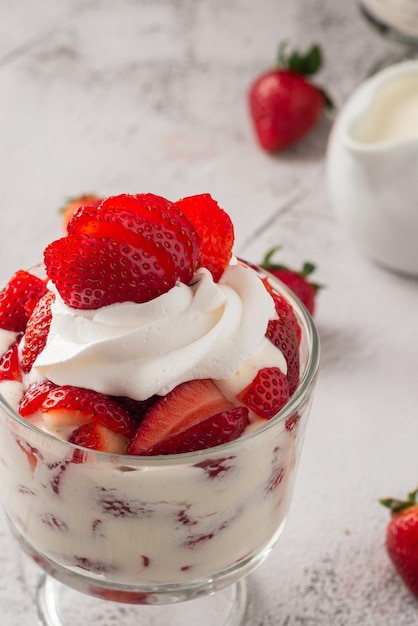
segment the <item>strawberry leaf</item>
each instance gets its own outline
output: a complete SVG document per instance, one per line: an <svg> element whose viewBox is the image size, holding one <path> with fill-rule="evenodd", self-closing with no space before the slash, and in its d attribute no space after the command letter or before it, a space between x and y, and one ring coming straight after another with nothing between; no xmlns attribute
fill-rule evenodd
<svg viewBox="0 0 418 626"><path fill-rule="evenodd" d="M313 75L318 72L322 65L323 61L322 52L320 46L317 44L312 45L304 55L298 50L292 50L288 55L286 52L287 42L282 42L279 47L278 56L278 64L280 68L299 74L303 76Z"/></svg>
<svg viewBox="0 0 418 626"><path fill-rule="evenodd" d="M379 499L379 503L388 508L393 516L417 504L418 496L418 489L410 492L406 500L402 500L391 498L383 498Z"/></svg>

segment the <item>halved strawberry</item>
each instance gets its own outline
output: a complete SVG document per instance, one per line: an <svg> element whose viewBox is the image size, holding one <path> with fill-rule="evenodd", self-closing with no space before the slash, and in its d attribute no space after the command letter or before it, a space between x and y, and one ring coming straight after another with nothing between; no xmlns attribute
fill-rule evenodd
<svg viewBox="0 0 418 626"><path fill-rule="evenodd" d="M39 299L35 299L34 298L27 300L24 304L24 308L28 321L36 306L39 301Z"/></svg>
<svg viewBox="0 0 418 626"><path fill-rule="evenodd" d="M23 372L28 373L31 369L34 362L39 353L44 349L47 339L50 327L52 317L51 306L56 296L52 292L48 291L38 302L35 307L31 316L28 321L22 342L21 357L21 365Z"/></svg>
<svg viewBox="0 0 418 626"><path fill-rule="evenodd" d="M232 441L240 436L249 424L248 411L246 407L240 406L227 411L213 415L181 432L165 439L146 452L146 455L155 455L178 454L211 448Z"/></svg>
<svg viewBox="0 0 418 626"><path fill-rule="evenodd" d="M8 380L12 380L21 381L22 379L19 360L18 345L19 347L19 340L16 340L0 358L0 381Z"/></svg>
<svg viewBox="0 0 418 626"><path fill-rule="evenodd" d="M296 334L295 329L290 317L283 315L277 320L270 320L267 327L266 336L283 354L287 364L287 372L286 376L289 390L289 396L293 395L299 383L300 370L299 349L299 343Z"/></svg>
<svg viewBox="0 0 418 626"><path fill-rule="evenodd" d="M283 407L287 402L289 398L289 390L286 377L278 367L268 367L260 369L252 382L243 390L237 395L237 399L263 418L270 419L276 415Z"/></svg>
<svg viewBox="0 0 418 626"><path fill-rule="evenodd" d="M66 203L60 210L62 216L63 224L63 230L66 231L69 223L72 217L76 211L81 207L87 206L92 207L97 206L103 199L93 194L83 194L78 196L74 197L68 199Z"/></svg>
<svg viewBox="0 0 418 626"><path fill-rule="evenodd" d="M229 263L232 256L232 250L234 239L234 230L232 222L229 216L209 194L201 194L183 198L176 202L177 207L189 218L195 227L201 238L202 243L201 254L201 266L205 267L211 271L215 281L219 280L223 272Z"/></svg>
<svg viewBox="0 0 418 626"><path fill-rule="evenodd" d="M114 454L124 454L126 449L127 439L121 435L111 430L99 422L94 422L83 424L72 433L69 442L87 448Z"/></svg>
<svg viewBox="0 0 418 626"><path fill-rule="evenodd" d="M30 300L38 300L46 293L47 289L45 281L30 273L24 270L18 270L10 279L6 285L0 293L0 328L17 332L21 332L25 330L28 316L25 310L25 304Z"/></svg>
<svg viewBox="0 0 418 626"><path fill-rule="evenodd" d="M51 390L58 386L48 380L31 384L26 391L19 405L19 414L24 417L28 417L37 411L41 410L42 404Z"/></svg>
<svg viewBox="0 0 418 626"><path fill-rule="evenodd" d="M297 337L298 343L300 343L301 337L301 329L300 327L293 309L289 302L281 295L277 293L269 282L268 278L264 278L263 282L267 290L270 294L274 300L275 308L279 318L283 319L285 317L289 318L291 322Z"/></svg>
<svg viewBox="0 0 418 626"><path fill-rule="evenodd" d="M51 390L42 403L42 411L45 424L47 428L52 430L70 427L77 427L87 423L98 422L107 428L127 438L132 437L136 429L136 423L129 413L111 397L89 389L71 386L58 386Z"/></svg>
<svg viewBox="0 0 418 626"><path fill-rule="evenodd" d="M166 292L174 286L175 280L172 261L162 248L158 248L153 242L143 238L141 248L110 239L77 234L68 236L55 241L45 248L44 257L47 274L54 283L64 301L68 306L80 309L95 309L112 303L128 301L135 302L146 302Z"/></svg>
<svg viewBox="0 0 418 626"><path fill-rule="evenodd" d="M164 397L155 402L143 418L136 432L127 449L127 454L142 455L166 438L183 431L213 415L231 410L233 406L221 393L213 382L208 379L190 381L180 384Z"/></svg>
<svg viewBox="0 0 418 626"><path fill-rule="evenodd" d="M76 212L68 227L68 233L73 234L86 234L94 236L109 237L135 245L135 235L139 235L153 241L155 245L165 250L170 256L173 262L175 277L188 285L196 270L200 259L200 238L190 220L170 201L154 194L122 194L105 199L97 209L89 208Z"/></svg>
<svg viewBox="0 0 418 626"><path fill-rule="evenodd" d="M170 257L172 265L171 270L176 279L188 284L193 276L197 265L196 261L188 256L190 246L184 250L180 245L175 237L164 229L160 224L138 216L128 210L117 207L110 209L106 207L94 209L86 208L75 215L68 228L69 234L80 234L111 239L137 247L142 249L145 244L148 248L151 242L158 250L160 256L166 255ZM144 239L149 241L144 244ZM169 263L168 258L165 263Z"/></svg>

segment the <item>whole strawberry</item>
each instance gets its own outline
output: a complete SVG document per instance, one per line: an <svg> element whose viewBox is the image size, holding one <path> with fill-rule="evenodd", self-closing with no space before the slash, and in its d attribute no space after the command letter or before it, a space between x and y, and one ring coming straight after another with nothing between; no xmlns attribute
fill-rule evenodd
<svg viewBox="0 0 418 626"><path fill-rule="evenodd" d="M386 535L386 546L388 554L397 572L407 587L418 598L418 489L409 493L407 500L403 501L390 498L381 499L380 503L389 508L391 512L392 516L387 528Z"/></svg>
<svg viewBox="0 0 418 626"><path fill-rule="evenodd" d="M303 303L311 315L315 313L316 295L321 286L307 279L315 271L315 265L309 262L305 262L301 270L297 271L281 264L274 263L272 259L279 248L275 247L267 253L260 265L289 287Z"/></svg>
<svg viewBox="0 0 418 626"><path fill-rule="evenodd" d="M249 110L256 136L261 147L272 153L280 150L302 138L316 125L325 107L331 103L324 92L305 77L314 75L320 68L322 63L321 48L317 45L313 45L306 54L301 54L297 51L293 51L287 56L285 52L286 46L282 44L279 48L278 62L275 67L259 76L251 85L248 96Z"/></svg>

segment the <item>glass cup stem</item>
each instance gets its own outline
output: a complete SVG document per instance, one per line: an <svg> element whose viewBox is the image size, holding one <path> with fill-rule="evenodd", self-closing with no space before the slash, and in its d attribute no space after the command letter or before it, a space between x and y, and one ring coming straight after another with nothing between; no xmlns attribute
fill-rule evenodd
<svg viewBox="0 0 418 626"><path fill-rule="evenodd" d="M110 626L116 623L121 626L165 626L171 623L186 626L242 626L247 625L251 609L250 592L245 578L222 590L209 595L189 601L166 605L147 606L127 605L91 597L68 587L46 574L41 577L37 590L37 608L41 626L72 626L77 623L96 624L103 626Z"/></svg>

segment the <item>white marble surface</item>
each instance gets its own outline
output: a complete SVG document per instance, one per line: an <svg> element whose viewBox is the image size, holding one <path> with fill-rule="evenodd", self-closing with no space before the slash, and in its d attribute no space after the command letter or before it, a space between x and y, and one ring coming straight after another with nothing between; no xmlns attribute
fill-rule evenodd
<svg viewBox="0 0 418 626"><path fill-rule="evenodd" d="M418 621L418 605L395 576L383 548L387 514L376 502L383 495L401 496L417 484L418 338L416 328L418 281L386 272L363 257L336 221L326 195L324 167L325 148L332 119L325 119L305 141L273 158L258 150L250 128L245 102L246 89L253 77L270 63L280 38L304 47L313 41L321 41L328 62L320 77L339 106L389 49L362 21L355 3L330 0L264 0L260 4L247 0L68 0L64 4L51 0L0 0L0 223L2 240L0 278L2 285L17 267L28 267L39 259L46 243L62 234L58 209L67 197L90 190L102 194L150 191L172 198L208 191L230 212L236 224L237 253L258 262L266 249L280 242L286 262L299 263L308 258L318 264L317 279L327 287L320 293L316 318L322 340L322 368L288 526L270 558L252 577L256 592L252 626L410 626ZM33 581L1 515L0 520L0 622L2 626L33 626L37 621L33 600Z"/></svg>

